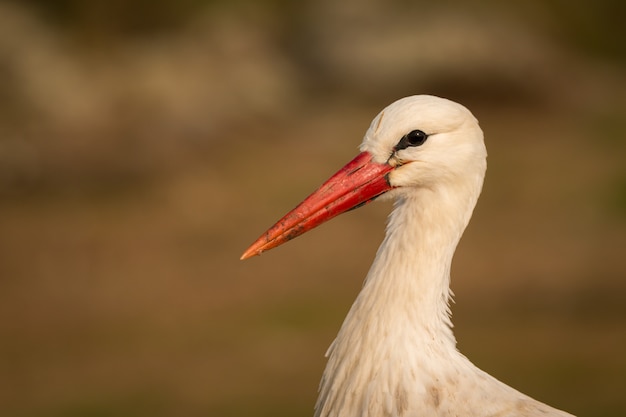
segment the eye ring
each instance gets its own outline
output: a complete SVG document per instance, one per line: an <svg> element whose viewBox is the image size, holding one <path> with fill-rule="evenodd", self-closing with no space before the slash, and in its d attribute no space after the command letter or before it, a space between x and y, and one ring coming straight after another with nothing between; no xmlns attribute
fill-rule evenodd
<svg viewBox="0 0 626 417"><path fill-rule="evenodd" d="M420 130L414 130L403 136L395 147L395 151L405 149L409 147L414 147L423 145L428 138L428 134L427 134Z"/></svg>

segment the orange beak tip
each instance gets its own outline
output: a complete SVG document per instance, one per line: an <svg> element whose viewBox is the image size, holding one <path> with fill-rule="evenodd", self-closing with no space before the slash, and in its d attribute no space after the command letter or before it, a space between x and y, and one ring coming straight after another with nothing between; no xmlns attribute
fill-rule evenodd
<svg viewBox="0 0 626 417"><path fill-rule="evenodd" d="M261 254L262 250L255 249L255 245L253 244L241 255L240 260L245 260L250 258Z"/></svg>

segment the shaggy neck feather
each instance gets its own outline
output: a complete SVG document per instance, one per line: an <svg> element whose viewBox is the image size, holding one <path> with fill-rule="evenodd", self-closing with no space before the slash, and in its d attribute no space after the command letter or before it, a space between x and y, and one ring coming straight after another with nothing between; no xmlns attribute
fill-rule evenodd
<svg viewBox="0 0 626 417"><path fill-rule="evenodd" d="M335 341L328 350L329 361L322 379L317 407L317 416L342 416L342 410L358 410L363 415L400 415L410 392L422 390L440 370L431 368L433 363L447 363L446 360L432 360L436 356L445 356L452 360L463 358L456 350L448 306L450 298L450 267L454 251L467 224L477 198L444 190L419 189L399 197L389 220L386 236L368 274L362 290L352 307Z"/></svg>

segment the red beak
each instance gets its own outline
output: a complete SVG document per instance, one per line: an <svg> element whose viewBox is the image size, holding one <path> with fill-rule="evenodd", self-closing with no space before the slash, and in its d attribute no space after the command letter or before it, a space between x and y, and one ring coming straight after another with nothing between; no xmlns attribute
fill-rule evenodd
<svg viewBox="0 0 626 417"><path fill-rule="evenodd" d="M390 165L372 162L372 154L363 151L331 177L294 209L288 213L273 226L256 240L244 253L240 259L246 259L278 246L304 233L342 213L365 204L391 189L387 174L394 168Z"/></svg>

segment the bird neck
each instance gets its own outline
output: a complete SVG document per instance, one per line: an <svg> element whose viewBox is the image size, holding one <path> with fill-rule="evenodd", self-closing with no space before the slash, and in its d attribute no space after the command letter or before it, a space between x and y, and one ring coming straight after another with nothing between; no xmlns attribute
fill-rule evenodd
<svg viewBox="0 0 626 417"><path fill-rule="evenodd" d="M450 283L450 268L455 249L468 222L476 200L462 200L454 193L447 193L440 190L421 189L414 194L403 196L396 201L394 210L390 217L385 238L380 247L355 306L371 312L389 325L402 325L405 331L412 329L419 335L424 336L420 343L436 343L455 348L455 341L451 328L449 304L451 296Z"/></svg>
<svg viewBox="0 0 626 417"><path fill-rule="evenodd" d="M473 192L460 193L443 190L422 189L403 195L397 200L388 224L386 236L378 251L362 290L347 316L337 337L328 351L329 360L321 382L316 416L341 415L340 410L357 409L365 404L387 400L391 394L395 405L401 408L404 395L414 390L425 390L426 385L443 374L442 366L453 368L460 363L469 363L456 349L456 342L451 329L449 304L451 293L449 288L451 263L454 251L469 220L481 186ZM338 396L342 392L354 392L355 397ZM376 399L356 393L371 393Z"/></svg>

